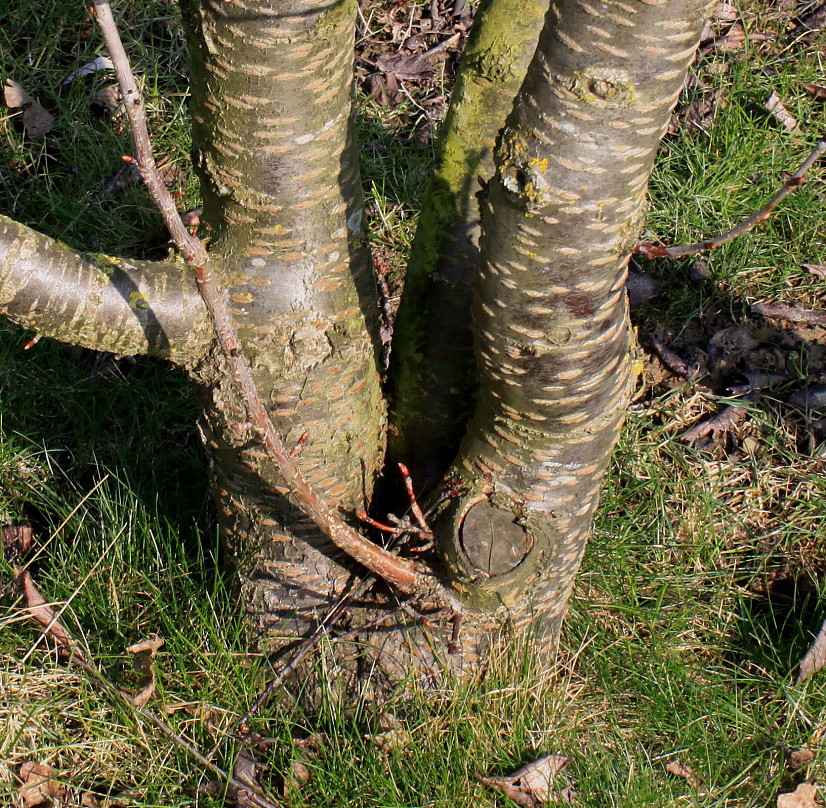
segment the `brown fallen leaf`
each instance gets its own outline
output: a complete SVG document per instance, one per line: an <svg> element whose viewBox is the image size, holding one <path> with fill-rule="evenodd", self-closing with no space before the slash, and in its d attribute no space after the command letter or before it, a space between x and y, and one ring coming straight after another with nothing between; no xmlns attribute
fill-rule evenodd
<svg viewBox="0 0 826 808"><path fill-rule="evenodd" d="M772 92L770 96L764 104L764 108L790 133L800 133L800 128L797 121L786 108L783 102L776 92Z"/></svg>
<svg viewBox="0 0 826 808"><path fill-rule="evenodd" d="M737 18L739 14L737 7L733 4L726 2L718 2L712 14L712 18L715 22L719 22L723 23L728 22L734 22Z"/></svg>
<svg viewBox="0 0 826 808"><path fill-rule="evenodd" d="M149 638L140 641L128 647L126 651L135 655L133 666L135 671L145 676L146 680L138 693L134 695L125 694L136 707L145 707L154 694L157 682L154 661L158 651L164 644L164 640L160 638Z"/></svg>
<svg viewBox="0 0 826 808"><path fill-rule="evenodd" d="M716 441L720 441L728 435L733 429L746 415L746 409L735 405L728 405L725 409L705 421L698 424L681 436L680 440L698 449L706 448Z"/></svg>
<svg viewBox="0 0 826 808"><path fill-rule="evenodd" d="M3 89L4 93L4 101L9 108L24 108L21 116L23 127L26 133L33 136L42 136L50 131L54 125L55 117L50 113L18 83L11 79L7 79Z"/></svg>
<svg viewBox="0 0 826 808"><path fill-rule="evenodd" d="M669 773L682 778L686 780L691 787L695 789L699 787L699 782L694 771L688 766L684 764L678 759L668 763L665 768Z"/></svg>
<svg viewBox="0 0 826 808"><path fill-rule="evenodd" d="M546 755L530 763L508 776L502 777L479 777L480 782L499 791L524 808L535 808L553 797L551 785L556 775L571 763L571 758L559 755Z"/></svg>
<svg viewBox="0 0 826 808"><path fill-rule="evenodd" d="M68 791L65 785L58 783L55 779L55 772L48 765L27 761L20 766L20 777L23 783L19 790L19 794L26 808L49 808L56 804L68 804Z"/></svg>
<svg viewBox="0 0 826 808"><path fill-rule="evenodd" d="M300 761L294 760L291 765L289 774L285 777L282 792L284 797L288 797L296 795L300 793L303 786L310 782L311 778L311 771L308 766Z"/></svg>
<svg viewBox="0 0 826 808"><path fill-rule="evenodd" d="M411 742L410 735L403 725L392 713L385 712L380 715L379 723L381 731L375 734L366 734L363 738L372 742L379 750L384 752L397 751L409 746Z"/></svg>
<svg viewBox="0 0 826 808"><path fill-rule="evenodd" d="M802 89L818 100L826 100L826 87L806 82L801 82Z"/></svg>
<svg viewBox="0 0 826 808"><path fill-rule="evenodd" d="M14 109L33 102L33 98L28 93L19 83L9 78L7 79L3 89L5 103L7 107Z"/></svg>
<svg viewBox="0 0 826 808"><path fill-rule="evenodd" d="M817 787L814 783L806 781L798 785L794 792L790 792L778 795L776 804L778 808L816 808L817 804Z"/></svg>
<svg viewBox="0 0 826 808"><path fill-rule="evenodd" d="M787 766L792 770L796 770L807 767L815 758L814 752L805 745L797 749L791 749L787 751Z"/></svg>
<svg viewBox="0 0 826 808"><path fill-rule="evenodd" d="M73 638L57 616L52 607L48 604L35 585L29 570L13 567L14 573L26 600L26 610L34 621L38 623L45 634L56 642L59 648L65 651L73 651L76 657L82 660L84 655L79 651Z"/></svg>
<svg viewBox="0 0 826 808"><path fill-rule="evenodd" d="M18 561L31 547L33 543L33 531L31 527L27 525L6 525L2 527L2 537L4 557L7 562L12 564Z"/></svg>
<svg viewBox="0 0 826 808"><path fill-rule="evenodd" d="M817 635L799 664L798 673L795 683L798 686L815 673L822 669L826 663L826 621L824 621Z"/></svg>
<svg viewBox="0 0 826 808"><path fill-rule="evenodd" d="M626 289L628 293L629 303L632 309L638 307L659 293L664 285L662 280L654 276L644 272L636 267L630 267L626 281Z"/></svg>
<svg viewBox="0 0 826 808"><path fill-rule="evenodd" d="M800 266L802 267L812 274L820 278L826 279L826 265L820 264L802 263Z"/></svg>
<svg viewBox="0 0 826 808"><path fill-rule="evenodd" d="M789 403L807 410L816 410L821 411L826 410L826 385L810 385L790 395L788 399Z"/></svg>

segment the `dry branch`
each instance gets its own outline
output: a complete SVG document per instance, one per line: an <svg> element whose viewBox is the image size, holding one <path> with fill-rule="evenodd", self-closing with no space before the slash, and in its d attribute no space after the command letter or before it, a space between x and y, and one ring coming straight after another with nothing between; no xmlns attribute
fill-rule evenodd
<svg viewBox="0 0 826 808"><path fill-rule="evenodd" d="M317 495L285 448L271 421L253 380L250 365L239 342L223 293L203 244L191 235L182 221L173 198L162 182L154 160L144 112L144 105L107 0L94 0L94 11L115 68L123 101L132 131L138 168L154 202L160 211L172 239L184 258L194 269L199 289L214 327L215 334L245 405L248 419L258 434L269 456L278 469L287 486L303 510L334 544L379 577L406 593L427 596L441 602L452 600L435 577L367 540L351 527Z"/></svg>
<svg viewBox="0 0 826 808"><path fill-rule="evenodd" d="M752 304L751 310L768 318L782 319L787 321L800 324L820 326L826 326L826 310L818 310L771 304Z"/></svg>
<svg viewBox="0 0 826 808"><path fill-rule="evenodd" d="M806 173L811 167L826 151L826 139L821 139L797 170L787 178L783 185L767 204L755 213L724 234L688 245L667 247L647 242L637 243L634 252L649 258L664 257L681 257L709 251L732 241L769 218L771 214L784 198L804 183Z"/></svg>

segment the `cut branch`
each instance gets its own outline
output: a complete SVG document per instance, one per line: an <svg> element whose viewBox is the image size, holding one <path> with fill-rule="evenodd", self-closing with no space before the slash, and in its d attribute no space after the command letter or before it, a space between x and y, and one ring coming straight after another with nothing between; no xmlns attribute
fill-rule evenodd
<svg viewBox="0 0 826 808"><path fill-rule="evenodd" d="M732 241L767 220L783 199L804 183L806 173L812 166L826 151L826 139L821 139L797 170L787 178L783 185L767 204L753 215L745 219L726 233L688 245L667 247L649 242L641 242L636 245L634 252L649 258L664 257L676 258L709 251Z"/></svg>
<svg viewBox="0 0 826 808"><path fill-rule="evenodd" d="M138 168L152 198L162 215L173 241L185 259L194 269L198 286L213 325L216 337L242 398L248 419L258 434L269 456L301 508L337 547L382 579L406 593L429 596L441 602L449 601L450 597L433 576L367 540L343 520L338 513L326 504L309 484L276 431L253 380L251 368L240 343L221 288L203 244L189 233L178 212L174 200L160 179L154 159L144 113L144 106L119 35L109 3L104 0L94 0L95 14L114 65L125 107L132 130Z"/></svg>

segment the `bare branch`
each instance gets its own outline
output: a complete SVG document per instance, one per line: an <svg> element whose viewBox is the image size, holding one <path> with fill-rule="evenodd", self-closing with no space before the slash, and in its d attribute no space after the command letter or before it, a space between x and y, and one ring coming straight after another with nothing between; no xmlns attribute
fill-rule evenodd
<svg viewBox="0 0 826 808"><path fill-rule="evenodd" d="M822 326L826 326L826 310L817 310L770 304L752 304L751 310L768 318L780 319L800 324Z"/></svg>
<svg viewBox="0 0 826 808"><path fill-rule="evenodd" d="M780 190L758 212L742 221L736 226L724 234L689 245L667 247L647 242L641 242L636 245L634 252L649 258L662 257L676 258L695 254L714 249L735 239L769 218L771 214L784 198L804 183L806 171L826 152L826 139L821 139L797 170L787 178Z"/></svg>
<svg viewBox="0 0 826 808"><path fill-rule="evenodd" d="M95 13L115 67L124 104L132 129L138 167L151 196L163 217L173 241L185 259L194 269L199 289L214 327L215 334L245 405L248 419L257 432L269 456L278 469L287 486L304 511L335 545L376 575L408 594L428 595L444 602L452 600L434 576L372 543L347 524L333 509L323 502L306 480L276 431L255 385L249 363L240 344L225 301L225 297L202 243L190 234L181 220L174 201L158 175L144 114L144 106L108 2L104 0L94 0Z"/></svg>

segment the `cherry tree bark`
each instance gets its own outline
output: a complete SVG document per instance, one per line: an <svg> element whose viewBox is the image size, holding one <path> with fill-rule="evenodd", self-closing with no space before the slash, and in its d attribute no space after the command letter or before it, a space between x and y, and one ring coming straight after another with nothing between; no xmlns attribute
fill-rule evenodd
<svg viewBox="0 0 826 808"><path fill-rule="evenodd" d="M435 487L436 570L456 597L455 614L399 612L399 630L371 629L348 648L398 678L413 667L429 681L442 668L471 669L504 628L538 626L539 648L550 653L559 630L627 400L629 332L623 286L629 254L642 224L648 175L708 11L708 0L554 0L512 111L499 131L538 34L537 8L495 0L483 8L448 120L430 214L425 219L393 365L396 400L396 453L414 453L419 483ZM349 519L370 506L384 461L386 409L378 367L377 304L365 233L352 104L355 0L183 0L191 56L194 163L202 182L209 252L260 394L285 445L295 445L299 468L323 499ZM327 540L300 508L251 428L188 271L178 259L155 263L80 255L6 218L0 218L0 312L38 332L97 349L164 356L187 369L197 386L220 520L241 581L241 595L257 640L283 644L305 634L352 586L359 568ZM475 412L457 454L452 450L468 386L436 367L470 369L440 349L470 321L470 269L474 270L472 317L478 375ZM345 621L356 627L397 599L382 583L355 600ZM495 173L481 196L481 240L476 268L475 170L487 171L485 149L495 142ZM503 47L502 14L509 8L527 11ZM462 137L479 133L479 149Z"/></svg>

